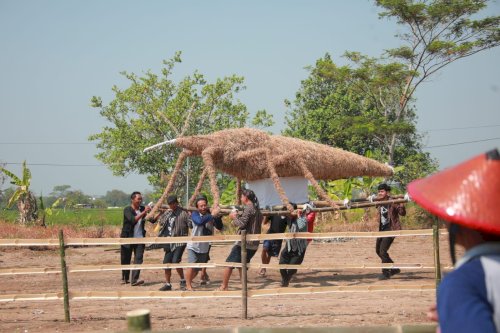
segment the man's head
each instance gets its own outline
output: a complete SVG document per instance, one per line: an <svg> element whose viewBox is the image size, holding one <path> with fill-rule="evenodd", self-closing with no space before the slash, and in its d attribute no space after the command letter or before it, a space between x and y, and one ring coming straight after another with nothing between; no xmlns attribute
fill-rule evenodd
<svg viewBox="0 0 500 333"><path fill-rule="evenodd" d="M137 191L134 191L131 195L131 205L135 208L137 209L140 205L141 204L143 199L141 193Z"/></svg>
<svg viewBox="0 0 500 333"><path fill-rule="evenodd" d="M378 185L378 197L379 199L383 199L388 198L391 190L391 188L388 184L384 183L382 183Z"/></svg>
<svg viewBox="0 0 500 333"><path fill-rule="evenodd" d="M199 214L203 214L207 213L208 209L208 201L206 197L204 196L198 196L195 201L195 205L198 210Z"/></svg>
<svg viewBox="0 0 500 333"><path fill-rule="evenodd" d="M167 197L167 203L170 209L175 210L178 206L179 205L177 196L175 195L171 195Z"/></svg>

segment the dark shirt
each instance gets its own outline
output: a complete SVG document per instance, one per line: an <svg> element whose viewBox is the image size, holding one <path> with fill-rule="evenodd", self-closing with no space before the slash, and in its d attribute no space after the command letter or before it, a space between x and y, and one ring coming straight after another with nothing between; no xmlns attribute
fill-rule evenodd
<svg viewBox="0 0 500 333"><path fill-rule="evenodd" d="M405 206L401 204L391 204L387 205L378 205L377 210L379 226L379 231L390 231L390 230L394 231L401 230L401 225L400 221L399 216L405 216L406 214ZM383 225L382 220L383 221L384 217L388 223ZM394 198L388 198L389 200Z"/></svg>
<svg viewBox="0 0 500 333"><path fill-rule="evenodd" d="M130 206L127 206L124 210L124 215L122 229L120 237L125 238L134 237L134 227L136 223L135 218L137 214L136 215L135 209ZM145 235L144 224L143 222L141 226L142 230L144 236ZM140 206L139 211L143 212L145 208L144 206Z"/></svg>
<svg viewBox="0 0 500 333"><path fill-rule="evenodd" d="M268 233L284 233L288 222L289 222L289 218L285 216L275 215L274 215L270 217L267 217L267 219L270 219L270 227L268 231Z"/></svg>

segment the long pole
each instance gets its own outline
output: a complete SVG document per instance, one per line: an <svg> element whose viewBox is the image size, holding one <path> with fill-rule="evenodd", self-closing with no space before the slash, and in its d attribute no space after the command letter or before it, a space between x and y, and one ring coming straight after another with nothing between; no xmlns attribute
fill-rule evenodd
<svg viewBox="0 0 500 333"><path fill-rule="evenodd" d="M67 270L65 256L65 247L63 231L61 228L59 231L59 242L61 262L61 268L63 287L64 308L65 318L65 322L70 322L70 313L69 298L68 285Z"/></svg>
<svg viewBox="0 0 500 333"><path fill-rule="evenodd" d="M441 281L441 267L440 262L439 241L439 220L438 218L434 218L433 233L433 238L434 256L435 272L436 290Z"/></svg>
<svg viewBox="0 0 500 333"><path fill-rule="evenodd" d="M241 237L241 260L242 266L241 270L242 288L242 319L247 319L247 302L248 298L247 281L247 260L246 237L246 230L242 230Z"/></svg>
<svg viewBox="0 0 500 333"><path fill-rule="evenodd" d="M190 165L189 161L189 157L187 157L186 160L186 202L185 207L188 207L189 205L189 169Z"/></svg>

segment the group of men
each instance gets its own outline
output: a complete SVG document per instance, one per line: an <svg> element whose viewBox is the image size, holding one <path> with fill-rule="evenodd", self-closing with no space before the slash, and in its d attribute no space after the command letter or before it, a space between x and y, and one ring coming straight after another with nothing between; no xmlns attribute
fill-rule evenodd
<svg viewBox="0 0 500 333"><path fill-rule="evenodd" d="M158 236L165 237L175 237L188 236L190 228L193 236L212 235L215 228L219 230L223 228L222 220L218 217L213 217L208 208L208 199L203 196L196 198L195 205L198 210L190 214L180 207L177 197L173 195L167 198L168 210L162 211L148 221L158 224ZM124 217L121 238L141 238L145 236L144 225L146 221L146 216L151 210L151 206L141 206L142 196L140 192L133 192L131 196L131 205L124 209ZM205 242L189 242L187 243L173 243L160 245L164 250L163 264L180 263L184 252L188 250L188 263L206 263L209 259L210 244ZM142 264L145 245L141 244L121 245L121 264L126 265L131 263L132 254L134 254L134 264ZM180 289L192 290L192 282L198 273L200 269L188 268L185 277L183 268L175 268L180 278ZM172 269L164 269L165 283L159 290L164 291L172 290L171 277ZM140 270L132 270L131 286L144 285L144 281L139 279ZM122 283L127 285L130 281L130 271L125 269L122 273ZM204 267L201 276L201 284L207 284L210 279Z"/></svg>
<svg viewBox="0 0 500 333"><path fill-rule="evenodd" d="M188 236L191 228L191 236L205 236L213 234L214 228L220 231L223 227L222 218L212 216L208 208L208 202L206 196L199 196L195 201L196 211L189 213L180 206L177 197L173 195L167 198L168 209L157 214L149 222L158 223L158 236L165 237L173 237ZM297 204L293 204L296 213L288 215L272 215L263 219L263 225L269 224L268 233L283 233L288 228L288 232L313 232L316 215L310 204L305 204L302 209L297 209ZM279 258L279 264L288 265L298 265L303 262L307 246L311 240L298 239L286 240L285 247L281 251L283 240L267 240L263 242L263 247L261 258L263 264L269 264L272 257ZM124 209L124 220L121 237L125 238L129 237L140 238L145 236L145 217L151 210L150 206L141 206L142 196L140 192L133 192L131 196L131 205ZM187 248L189 263L207 263L209 259L210 243L206 242L189 242L164 244L164 264L181 262L183 254ZM401 226L398 217L406 214L404 205L400 204L377 205L379 227L379 231L400 230ZM144 243L121 246L121 261L123 265L130 264L134 253L134 264L142 264L145 247ZM376 247L376 252L384 264L393 262L388 253L394 237L377 238ZM195 268L188 268L185 276L183 268L175 268L180 278L180 289L192 290L192 281L201 269ZM297 269L280 269L281 278L281 286L287 287ZM390 186L384 183L378 186L378 200L390 200ZM248 218L243 218L244 222L236 224L242 217L233 212L230 216L240 230L248 230ZM172 290L171 278L172 274L172 269L165 269L165 283L159 290L164 291ZM140 270L132 270L131 286L141 285L145 282L139 279ZM251 260L258 247L258 242L249 242L247 262ZM383 269L381 278L386 279L401 271L398 269ZM208 284L209 277L204 267L201 274L201 285ZM231 253L228 261L241 262L240 253ZM122 283L129 283L130 271L124 270L122 274ZM258 221L251 222L253 226L260 224L255 212L251 212L252 218ZM259 273L260 277L266 275L266 269L262 268ZM223 280L222 289L227 289L227 280ZM260 233L260 226L258 231L248 233ZM242 250L238 247L235 251Z"/></svg>
<svg viewBox="0 0 500 333"><path fill-rule="evenodd" d="M450 248L452 260L455 265L455 243L463 246L467 252L456 264L455 270L445 277L438 290L437 305L430 308L429 317L438 322L441 332L500 332L500 212L496 203L500 191L500 153L495 149L447 170L409 184L408 189L415 202L436 216L444 220L449 231ZM193 228L192 235L205 235L215 223L216 219L209 214L206 197L199 198L196 202L197 211L190 216L178 204L176 197L168 197L169 213L159 216L165 236L187 236L189 227ZM379 228L381 232L401 229L399 217L407 214L404 205L384 202L390 199L390 186L386 183L378 185L378 199L380 203L377 207ZM124 210L124 222L121 237L144 237L144 219L151 208L141 206L142 196L138 191L131 195L131 205ZM269 233L283 233L287 226L290 232L312 232L314 217L306 205L303 210L298 210L290 216L275 216L266 221L271 223ZM262 220L257 199L251 190L240 198L247 205L242 214L232 213L230 217L240 233L244 229L250 234L259 234ZM280 264L301 264L309 240L287 239L285 248L281 251ZM122 245L121 254L122 264L130 264L132 253L135 253L134 264L142 264L144 244ZM189 243L187 247L189 252L189 262L207 262L210 246L205 243ZM393 263L388 251L395 237L381 237L376 240L376 252L383 263ZM282 240L265 241L261 261L266 264L270 262L270 258L279 256ZM165 247L164 263L180 261L186 245L179 243ZM182 269L178 269L182 286L192 289L191 282L197 271L188 270L186 282ZM231 262L241 262L241 244L236 243L226 261ZM281 269L282 286L287 286L296 270ZM227 267L224 272L222 285L218 290L226 290L233 267ZM258 242L247 242L249 262L258 249ZM400 273L400 269L383 269L381 279L387 279L396 274ZM134 270L132 274L132 286L143 284L139 277L140 271ZM160 290L171 290L170 270L165 270L166 283ZM123 271L122 282L129 283L130 271ZM207 281L209 276L205 274L201 277ZM259 275L265 275L267 271L261 270Z"/></svg>

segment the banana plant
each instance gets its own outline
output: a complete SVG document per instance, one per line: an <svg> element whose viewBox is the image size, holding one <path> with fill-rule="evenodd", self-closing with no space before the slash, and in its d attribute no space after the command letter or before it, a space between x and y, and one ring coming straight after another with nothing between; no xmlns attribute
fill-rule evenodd
<svg viewBox="0 0 500 333"><path fill-rule="evenodd" d="M36 221L38 213L36 197L34 195L29 189L31 182L31 173L26 165L26 161L24 161L22 167L22 179L4 168L0 168L1 171L11 179L10 183L18 187L8 201L7 208L10 208L16 202L20 216L19 221L22 225Z"/></svg>

